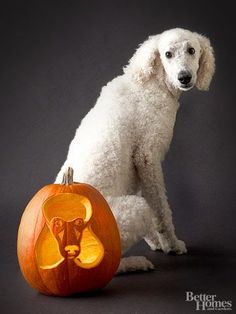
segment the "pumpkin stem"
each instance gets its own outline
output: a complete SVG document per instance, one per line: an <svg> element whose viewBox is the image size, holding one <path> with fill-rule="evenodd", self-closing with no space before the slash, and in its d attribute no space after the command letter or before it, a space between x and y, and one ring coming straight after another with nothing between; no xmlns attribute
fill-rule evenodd
<svg viewBox="0 0 236 314"><path fill-rule="evenodd" d="M64 173L63 177L62 184L69 185L69 184L73 184L73 168L69 167L68 168Z"/></svg>

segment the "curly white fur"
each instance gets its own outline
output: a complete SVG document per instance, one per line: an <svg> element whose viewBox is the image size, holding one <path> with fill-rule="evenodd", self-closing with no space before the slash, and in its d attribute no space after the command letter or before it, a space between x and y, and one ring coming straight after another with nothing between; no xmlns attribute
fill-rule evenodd
<svg viewBox="0 0 236 314"><path fill-rule="evenodd" d="M168 149L171 141L178 107L178 99L182 90L187 90L195 86L201 90L207 90L214 72L214 61L213 50L208 39L201 35L180 28L176 28L151 37L139 47L124 70L124 74L115 78L104 87L95 105L82 121L70 145L67 158L55 181L60 183L64 171L68 166L73 167L75 181L86 182L96 187L106 198L111 207L119 227L123 253L144 237L152 250L160 248L165 252L174 251L178 254L186 253L186 248L184 242L177 239L172 221L172 214L167 199L161 164ZM144 258L137 257L120 261L119 273L129 270L150 269L152 264ZM191 80L188 85L183 85L177 77L182 70L191 74ZM166 51L171 51L172 58L166 58ZM194 55L187 52L189 47L194 48Z"/></svg>

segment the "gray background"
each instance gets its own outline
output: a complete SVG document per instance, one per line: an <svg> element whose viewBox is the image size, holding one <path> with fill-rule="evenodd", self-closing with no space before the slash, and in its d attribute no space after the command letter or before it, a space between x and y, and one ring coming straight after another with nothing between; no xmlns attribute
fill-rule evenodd
<svg viewBox="0 0 236 314"><path fill-rule="evenodd" d="M1 157L1 226L0 230L1 256L1 277L0 300L2 313L92 313L194 313L195 304L185 302L185 291L216 294L219 300L235 300L235 216L235 99L235 18L233 6L227 1L219 2L203 1L147 1L62 1L58 2L26 1L8 1L7 5L2 3L0 12L1 38L0 53ZM195 90L183 95L175 129L172 145L164 164L169 201L173 209L173 214L178 236L186 241L189 251L187 256L168 256L158 252L151 252L143 241L130 253L149 256L157 268L151 273L126 275L114 278L106 288L98 293L79 297L65 298L46 297L29 288L21 276L16 259L16 234L20 218L26 204L39 188L53 181L66 156L68 146L81 119L94 104L102 86L120 73L138 45L148 36L176 26L183 27L206 34L210 38L216 54L217 70L209 92L205 94Z"/></svg>

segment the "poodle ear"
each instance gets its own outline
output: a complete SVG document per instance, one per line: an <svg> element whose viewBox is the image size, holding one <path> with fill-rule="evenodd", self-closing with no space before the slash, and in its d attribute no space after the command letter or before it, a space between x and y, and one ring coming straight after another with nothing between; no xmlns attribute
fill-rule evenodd
<svg viewBox="0 0 236 314"><path fill-rule="evenodd" d="M197 34L198 38L201 48L201 54L199 62L199 70L198 68L196 87L200 90L204 91L208 90L213 76L215 71L215 61L213 48L211 46L209 39L204 36Z"/></svg>
<svg viewBox="0 0 236 314"><path fill-rule="evenodd" d="M149 80L152 75L156 72L156 67L160 61L158 49L158 43L160 35L153 35L155 36L151 36L143 43L142 43L136 51L132 58L129 60L129 64L123 69L125 74L126 74L130 75L133 80L139 83L143 83Z"/></svg>

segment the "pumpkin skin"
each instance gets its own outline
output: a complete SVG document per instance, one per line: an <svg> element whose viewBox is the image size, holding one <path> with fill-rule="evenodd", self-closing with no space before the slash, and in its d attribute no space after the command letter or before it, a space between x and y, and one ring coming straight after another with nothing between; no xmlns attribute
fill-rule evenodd
<svg viewBox="0 0 236 314"><path fill-rule="evenodd" d="M70 167L64 177L64 182L61 184L51 184L44 187L36 193L27 206L22 216L18 231L17 246L17 253L20 267L23 275L28 283L34 288L44 294L48 295L67 296L72 294L94 290L104 287L113 277L119 265L121 254L121 246L119 233L115 219L107 203L101 194L93 187L87 184L73 182L73 171ZM77 246L73 245L68 245L64 248L61 243L56 228L61 224L67 225L67 233L60 232L64 235L67 234L67 244L77 244ZM78 218L73 214L64 214L60 207L61 203L61 208L65 208L69 211L77 210L79 216L88 213L88 206L91 206L91 212L86 219L85 216ZM72 201L80 197L81 201L85 200L85 206L79 205L79 212ZM75 241L70 230L76 230L75 234L79 234L79 243L70 243ZM94 247L97 255L91 260L89 253ZM73 250L68 252L72 248L76 247L79 253L77 257ZM74 255L68 257L66 253ZM47 263L47 258L52 262ZM46 249L44 243L48 243ZM53 254L55 248L55 259ZM87 247L86 241L89 242ZM47 257L47 254L52 256Z"/></svg>

